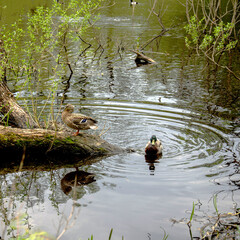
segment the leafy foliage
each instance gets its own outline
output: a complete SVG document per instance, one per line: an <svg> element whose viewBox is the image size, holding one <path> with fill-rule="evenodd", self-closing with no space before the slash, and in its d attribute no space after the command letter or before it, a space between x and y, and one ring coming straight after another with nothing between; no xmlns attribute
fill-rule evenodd
<svg viewBox="0 0 240 240"><path fill-rule="evenodd" d="M48 80L48 91L46 101L52 106L56 96L56 92L61 78L69 69L72 75L73 71L71 65L71 61L69 58L68 46L79 40L79 36L86 31L89 26L88 21L92 22L98 18L94 13L98 8L102 0L86 1L88 0L72 0L66 1L62 4L52 0L51 7L39 6L34 11L27 14L27 21L20 20L10 26L5 26L1 27L0 36L0 79L14 80L17 82L18 92L22 89L28 88L32 101L32 110L35 121L39 123L39 120L43 110L39 114L37 111L37 96L42 82L46 79ZM48 121L53 118L53 114L47 117ZM28 110L29 103L25 106Z"/></svg>
<svg viewBox="0 0 240 240"><path fill-rule="evenodd" d="M236 63L233 64L232 58L234 51L233 51L238 45L239 39L239 35L237 32L239 31L240 7L239 1L217 1L213 0L205 1L194 1L186 0L186 16L189 23L183 28L185 28L187 35L185 39L186 46L190 49L194 50L198 53L202 53L206 58L206 59L212 63L216 71L220 68L228 71L235 79L240 80L238 68L236 67Z"/></svg>
<svg viewBox="0 0 240 240"><path fill-rule="evenodd" d="M217 55L225 51L229 51L236 47L238 40L234 40L231 38L231 34L234 28L235 27L233 23L225 23L221 21L211 28L206 24L206 20L207 19L203 18L199 21L196 16L192 16L189 23L184 27L188 35L185 39L186 45L189 48L194 48L199 49L203 51L212 51Z"/></svg>
<svg viewBox="0 0 240 240"><path fill-rule="evenodd" d="M83 1L70 0L66 6L58 3L54 0L51 8L41 6L36 8L36 10L32 13L28 13L28 19L25 27L21 20L9 27L3 26L0 37L3 43L3 46L7 60L7 66L9 69L22 70L30 70L37 67L43 58L51 57L58 64L61 57L61 52L66 43L66 37L70 40L76 40L78 35L86 31L88 27L87 23L90 18L95 19L91 14L99 5L101 0L90 1L82 0Z"/></svg>

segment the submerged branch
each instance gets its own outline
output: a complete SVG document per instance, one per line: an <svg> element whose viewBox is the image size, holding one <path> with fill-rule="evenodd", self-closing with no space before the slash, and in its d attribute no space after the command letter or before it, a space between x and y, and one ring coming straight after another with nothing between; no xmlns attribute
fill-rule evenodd
<svg viewBox="0 0 240 240"><path fill-rule="evenodd" d="M207 58L208 59L218 67L223 68L221 69L226 69L232 76L238 80L240 80L240 76L239 76L227 66L220 65L219 63L220 59L216 62L213 56L212 57L207 54L207 53L203 51L204 54Z"/></svg>
<svg viewBox="0 0 240 240"><path fill-rule="evenodd" d="M84 43L88 45L79 55L79 57L80 57L93 45L87 42L78 34L78 38Z"/></svg>
<svg viewBox="0 0 240 240"><path fill-rule="evenodd" d="M133 50L128 50L137 54L137 56L135 60L136 63L142 64L146 63L144 64L152 64L157 63L152 59L137 51Z"/></svg>
<svg viewBox="0 0 240 240"><path fill-rule="evenodd" d="M160 34L152 38L153 39L147 40L149 41L142 46L141 47L142 51L144 49L151 43L158 38L163 36L166 32L170 30L171 29L163 29Z"/></svg>

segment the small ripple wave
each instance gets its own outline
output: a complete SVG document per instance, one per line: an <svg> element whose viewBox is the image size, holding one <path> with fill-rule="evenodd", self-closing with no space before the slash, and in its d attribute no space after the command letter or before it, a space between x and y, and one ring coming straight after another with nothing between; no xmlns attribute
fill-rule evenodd
<svg viewBox="0 0 240 240"><path fill-rule="evenodd" d="M111 172L120 176L125 172L131 174L135 172L141 174L145 172L146 164L144 160L144 147L153 133L162 141L163 147L163 157L158 161L165 162L167 166L177 166L185 168L204 167L208 167L220 164L225 158L227 154L228 136L225 132L218 128L198 120L198 115L185 109L180 109L171 105L165 105L160 103L144 102L133 102L110 100L97 100L84 101L84 106L95 116L97 116L100 123L100 129L109 129L103 136L107 141L125 148L130 148L136 150L136 153L123 158L119 157L114 157L104 160L102 166L106 172Z"/></svg>

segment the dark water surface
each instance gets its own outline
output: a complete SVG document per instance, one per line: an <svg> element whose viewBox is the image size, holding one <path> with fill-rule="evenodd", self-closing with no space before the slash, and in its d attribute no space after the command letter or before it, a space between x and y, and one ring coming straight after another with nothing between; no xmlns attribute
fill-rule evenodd
<svg viewBox="0 0 240 240"><path fill-rule="evenodd" d="M113 228L113 239L148 239L162 239L166 230L169 239L183 240L191 238L186 224L189 219L193 202L198 202L196 216L215 215L212 198L217 194L219 212L230 212L237 208L240 200L238 167L233 160L239 160L240 143L239 138L239 125L235 120L239 113L239 102L230 101L239 91L239 85L233 81L229 82L226 76L220 72L217 80L206 79L206 71L202 71L205 63L200 57L189 59L184 44L182 25L176 27L156 42L148 47L148 55L159 64L136 68L133 53L126 51L137 47L137 41L143 43L160 32L157 20L152 17L147 22L149 2L140 3L134 10L130 8L128 2L117 1L115 5L106 9L97 23L98 28L98 36L105 48L102 56L99 50L94 58L94 51L90 50L77 60L75 53L77 46L72 46L72 57L75 63L74 74L69 82L65 79L59 79L58 99L56 103L56 112L61 98L65 97L64 104L70 103L76 106L76 111L93 116L99 121L99 130L92 134L99 134L104 130L103 138L112 143L122 147L134 149L136 152L112 156L79 169L95 174L96 181L84 186L79 186L67 196L61 189L61 180L67 173L75 171L75 167L49 171L18 173L22 178L17 180L16 195L9 191L7 185L15 183L16 174L1 175L4 205L8 206L10 195L14 195L16 205L15 212L24 213L30 228L46 231L53 236L59 235L64 227L68 228L61 239L86 239L92 235L99 240L107 239L111 228ZM144 156L144 147L153 133L161 139L163 146L163 157L155 161L147 161ZM169 1L164 17L167 27L184 21L184 11L180 4L176 6L175 1ZM39 110L44 105L48 95L48 84L47 78L37 90L42 93L38 97ZM19 92L19 102L23 103L25 98L31 103L28 89L24 89ZM193 234L199 236L198 228L202 222L196 220L193 224ZM125 49L120 55L117 50L120 41ZM89 33L85 39L93 38L94 33ZM17 84L11 82L11 89L15 88ZM3 221L0 230L4 229Z"/></svg>

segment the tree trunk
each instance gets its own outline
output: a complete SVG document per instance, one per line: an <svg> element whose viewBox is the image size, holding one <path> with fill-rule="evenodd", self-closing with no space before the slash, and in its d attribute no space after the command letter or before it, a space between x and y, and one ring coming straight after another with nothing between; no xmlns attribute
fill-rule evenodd
<svg viewBox="0 0 240 240"><path fill-rule="evenodd" d="M5 82L0 82L0 112L5 116L2 118L2 122L9 123L17 127L22 128L34 128L39 126L34 122L34 121L18 104L15 99L13 95L9 90Z"/></svg>

